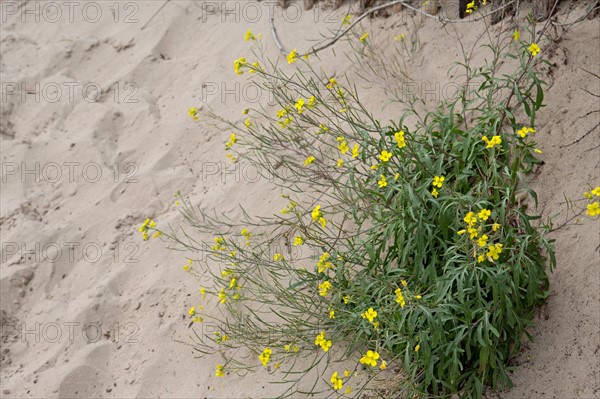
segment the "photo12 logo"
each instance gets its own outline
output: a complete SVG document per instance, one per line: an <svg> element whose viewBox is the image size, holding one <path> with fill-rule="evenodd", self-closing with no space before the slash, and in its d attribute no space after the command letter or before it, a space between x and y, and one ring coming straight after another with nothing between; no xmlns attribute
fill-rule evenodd
<svg viewBox="0 0 600 399"><path fill-rule="evenodd" d="M6 103L10 101L14 101L22 103L56 103L63 102L74 103L82 100L88 103L95 103L103 101L111 101L118 104L123 103L138 103L137 94L139 91L139 86L133 82L116 82L103 89L99 83L95 82L88 82L84 83L75 81L51 82L9 82L3 81L1 85L2 103Z"/></svg>
<svg viewBox="0 0 600 399"><path fill-rule="evenodd" d="M12 180L16 179L22 183L57 183L61 181L66 181L70 183L78 181L83 181L87 183L98 183L103 177L112 178L115 183L138 183L139 181L136 177L140 167L134 162L115 163L106 168L102 165L95 162L85 162L87 163L65 161L61 163L53 162L47 162L43 163L37 162L2 162L0 167L2 178L2 183L6 183Z"/></svg>
<svg viewBox="0 0 600 399"><path fill-rule="evenodd" d="M90 264L95 264L107 256L111 258L113 263L117 263L132 264L139 263L138 255L139 249L139 245L134 242L113 243L108 248L97 242L48 242L42 243L38 242L32 243L4 241L1 245L1 262L6 263L13 257L17 255L22 259L39 263L45 262L56 263L60 261L64 261L70 263L74 263L81 260Z"/></svg>
<svg viewBox="0 0 600 399"><path fill-rule="evenodd" d="M105 323L99 322L46 322L42 323L10 322L3 323L1 327L1 335L3 340L7 339L11 337L13 341L18 341L29 344L42 342L53 343L73 343L80 340L86 343L94 343L99 342L102 338L126 344L136 344L140 342L138 336L140 329L139 325L134 322L127 322L123 323L117 322Z"/></svg>
<svg viewBox="0 0 600 399"><path fill-rule="evenodd" d="M14 20L24 23L73 23L81 21L89 23L97 23L105 20L109 20L115 23L139 23L138 15L140 8L138 2L128 1L124 2L114 1L104 1L100 2L92 1L87 2L75 1L18 1L4 0L0 2L0 20L5 24Z"/></svg>

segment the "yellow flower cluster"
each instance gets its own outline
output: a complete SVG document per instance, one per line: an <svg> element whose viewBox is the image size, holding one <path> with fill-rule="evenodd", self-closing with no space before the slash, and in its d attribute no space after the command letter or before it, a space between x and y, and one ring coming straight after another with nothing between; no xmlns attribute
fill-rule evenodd
<svg viewBox="0 0 600 399"><path fill-rule="evenodd" d="M586 214L592 217L599 216L600 216L600 205L599 201L595 201L588 204L587 207ZM587 199L591 200L595 197L600 197L600 185L589 192L585 192L584 195Z"/></svg>
<svg viewBox="0 0 600 399"><path fill-rule="evenodd" d="M397 288L395 291L396 297L395 301L401 306L401 308L405 307L406 303L405 299L403 295L402 290L401 288Z"/></svg>
<svg viewBox="0 0 600 399"><path fill-rule="evenodd" d="M216 377L224 377L224 366L222 364L218 364L216 370L216 374L215 372Z"/></svg>
<svg viewBox="0 0 600 399"><path fill-rule="evenodd" d="M229 140L226 144L226 148L229 149L237 142L237 138L236 133L231 133Z"/></svg>
<svg viewBox="0 0 600 399"><path fill-rule="evenodd" d="M226 250L226 248L225 239L222 237L215 237L214 240L215 244L210 248L214 251L222 251Z"/></svg>
<svg viewBox="0 0 600 399"><path fill-rule="evenodd" d="M284 350L287 352L299 352L299 346L297 345L286 344L285 346L284 344Z"/></svg>
<svg viewBox="0 0 600 399"><path fill-rule="evenodd" d="M323 297L327 296L327 295L329 291L333 287L331 283L328 281L324 281L318 285L319 293L319 295Z"/></svg>
<svg viewBox="0 0 600 399"><path fill-rule="evenodd" d="M326 334L324 331L320 331L322 332L317 336L315 340L315 345L320 347L324 350L322 351L327 352L330 348L332 346L332 342L331 341L326 339Z"/></svg>
<svg viewBox="0 0 600 399"><path fill-rule="evenodd" d="M314 221L318 221L322 228L325 228L327 222L322 213L320 210L321 206L317 205L313 210L311 215L313 220Z"/></svg>
<svg viewBox="0 0 600 399"><path fill-rule="evenodd" d="M328 252L324 252L320 257L318 262L317 265L318 273L325 273L328 269L333 268L333 265L331 261L329 261L330 255Z"/></svg>
<svg viewBox="0 0 600 399"><path fill-rule="evenodd" d="M287 60L288 64L291 64L297 61L298 53L296 49L293 49L287 56Z"/></svg>
<svg viewBox="0 0 600 399"><path fill-rule="evenodd" d="M242 57L234 61L234 70L237 75L241 75L243 74L242 67L246 65L247 65L246 58Z"/></svg>
<svg viewBox="0 0 600 399"><path fill-rule="evenodd" d="M199 110L195 107L190 107L188 111L188 115L195 121L196 121L199 119L197 115L198 111Z"/></svg>
<svg viewBox="0 0 600 399"><path fill-rule="evenodd" d="M334 372L332 375L330 380L333 386L333 389L337 391L338 390L342 389L343 385L343 380L338 376L338 372Z"/></svg>
<svg viewBox="0 0 600 399"><path fill-rule="evenodd" d="M295 236L294 239L293 245L295 246L299 246L304 244L304 242L303 238L299 236Z"/></svg>
<svg viewBox="0 0 600 399"><path fill-rule="evenodd" d="M373 323L374 328L377 329L379 325L379 322L374 321L378 314L373 308L369 308L369 309L361 314L362 319L367 319L372 325Z"/></svg>
<svg viewBox="0 0 600 399"><path fill-rule="evenodd" d="M380 357L379 353L375 351L369 350L368 350L366 354L362 357L361 356L360 363L363 364L368 365L372 367L376 367L377 366L377 362Z"/></svg>
<svg viewBox="0 0 600 399"><path fill-rule="evenodd" d="M532 128L528 127L523 127L517 131L517 134L522 138L526 138L526 137L529 133L533 134L536 133L536 130Z"/></svg>
<svg viewBox="0 0 600 399"><path fill-rule="evenodd" d="M268 364L269 363L272 352L273 351L269 348L265 348L261 354L259 356L259 360L261 361L262 365L266 367Z"/></svg>
<svg viewBox="0 0 600 399"><path fill-rule="evenodd" d="M246 33L244 37L244 41L248 42L249 40L255 41L257 38L251 31L250 28ZM262 39L262 34L259 34L258 37L260 39Z"/></svg>
<svg viewBox="0 0 600 399"><path fill-rule="evenodd" d="M148 229L155 229L156 225L155 221L148 218L143 222L143 223L138 229L138 231L142 233L143 240L146 241L149 239ZM152 234L152 238L156 238L162 235L161 231L155 230L154 234Z"/></svg>
<svg viewBox="0 0 600 399"><path fill-rule="evenodd" d="M498 243L494 244L488 244L490 237L486 234L482 234L485 227L485 222L491 217L491 211L485 208L476 214L472 211L467 213L464 219L467 228L456 232L460 235L467 233L469 234L469 239L473 241L476 245L473 251L473 255L477 257L477 262L479 263L483 262L487 259L492 262L499 259L499 256L502 252L503 248L503 244ZM501 225L497 223L492 223L492 232L495 233L500 229ZM487 246L487 252L485 252L485 247Z"/></svg>
<svg viewBox="0 0 600 399"><path fill-rule="evenodd" d="M277 116L280 120L278 121L278 125L282 128L284 128L288 126L293 120L293 119L290 113L291 108L288 106L285 107L287 108L281 109L277 112Z"/></svg>
<svg viewBox="0 0 600 399"><path fill-rule="evenodd" d="M406 146L405 135L404 131L398 131L400 132L396 132L394 136L397 144L398 148L402 148Z"/></svg>
<svg viewBox="0 0 600 399"><path fill-rule="evenodd" d="M387 185L387 180L385 176L386 175L381 174L380 176L380 180L378 182L379 188L385 188Z"/></svg>
<svg viewBox="0 0 600 399"><path fill-rule="evenodd" d="M445 180L445 177L443 176L434 176L434 180L433 180L432 184L434 187L431 193L434 198L437 198L439 194L438 189L437 191L436 187L441 189Z"/></svg>
<svg viewBox="0 0 600 399"><path fill-rule="evenodd" d="M482 139L486 144L486 149L494 148L496 145L500 145L502 142L502 140L500 136L496 135L497 136L493 136L491 140L486 136L483 136Z"/></svg>
<svg viewBox="0 0 600 399"><path fill-rule="evenodd" d="M252 236L252 233L249 232L247 228L245 228L241 231L241 235L245 237L245 244L246 246L250 246L250 240Z"/></svg>
<svg viewBox="0 0 600 399"><path fill-rule="evenodd" d="M284 260L284 258L282 254L277 253L275 254L274 255L274 261L277 262L283 260Z"/></svg>

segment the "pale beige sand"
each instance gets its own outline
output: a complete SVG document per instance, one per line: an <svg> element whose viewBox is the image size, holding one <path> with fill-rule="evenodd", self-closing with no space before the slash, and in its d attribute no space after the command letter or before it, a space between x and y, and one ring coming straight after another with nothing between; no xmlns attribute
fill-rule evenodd
<svg viewBox="0 0 600 399"><path fill-rule="evenodd" d="M178 226L182 219L174 205L173 193L180 189L193 203L227 212L234 218L242 216L237 205L242 203L250 212L267 214L280 208L279 192L263 179L256 181L254 171L226 163L224 144L229 134L194 124L186 114L188 107L203 103L203 96L214 110L242 120L241 109L253 103L235 99L234 93L252 95L244 77L234 75L231 62L241 56L249 56L248 44L242 40L247 29L262 33L274 60L277 56L268 21L269 3L228 2L226 13L221 2L211 2L208 11L202 2L171 1L149 22L163 2L101 3L102 17L94 24L95 10L76 5L71 23L66 5L57 21L52 9L43 9L39 23L29 14L24 23L2 1L1 67L3 91L8 83L28 82L28 91L39 81L43 97L8 95L2 101L2 185L0 231L2 238L1 289L3 334L0 394L4 397L119 397L261 397L276 394L278 387L267 384L264 375L215 379L213 369L219 358L197 359L192 348L175 341L190 342L187 309L199 302L198 285L181 270L186 254L168 251L158 239L143 243L135 229L147 217L154 217L161 226ZM514 388L499 395L504 398L600 398L600 297L599 224L588 220L581 226L565 228L553 235L557 242L558 268L552 276L551 296L532 330L535 339L517 360ZM551 54L552 70L543 110L538 114L537 137L545 163L533 185L538 191L544 215L564 214L563 195L579 197L589 184L599 185L599 128L578 143L563 149L597 124L600 114L582 115L600 108L599 101L582 90L600 94L600 81L582 70L599 74L599 20L578 23ZM446 70L461 57L454 35L459 34L469 46L484 32L482 23L460 24L445 31L428 19L418 31L422 49L414 56L422 62L409 63L409 73L417 82L448 83ZM329 28L336 29L343 14L324 9L294 17L299 7L292 7L284 19L279 8L275 17L283 44L303 50ZM408 30L406 13L364 22L373 40L382 42ZM343 43L322 54L322 66L337 76L355 69L343 53L349 47ZM362 88L363 100L383 117L399 114L399 106L384 107L380 88ZM95 98L95 86L103 88L102 100L87 102L80 90L87 84L89 100ZM491 29L508 36L512 30L508 21ZM14 325L32 331L21 339L11 332ZM23 174L23 168L33 169L39 164L39 174ZM75 85L73 99L68 98L70 84ZM222 101L223 88L233 91ZM583 13L579 8L569 18L574 19ZM52 103L56 86L62 91ZM57 164L62 175L55 177Z"/></svg>

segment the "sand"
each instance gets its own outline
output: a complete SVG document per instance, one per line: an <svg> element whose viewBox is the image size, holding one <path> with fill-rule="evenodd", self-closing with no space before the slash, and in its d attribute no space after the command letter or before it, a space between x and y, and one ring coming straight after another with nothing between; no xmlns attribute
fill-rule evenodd
<svg viewBox="0 0 600 399"><path fill-rule="evenodd" d="M281 40L287 48L305 49L329 29L336 29L345 10L335 13L322 5L305 13L296 1L284 14L273 2L86 2L73 4L1 1L1 56L2 104L0 131L2 178L0 221L2 244L0 272L2 341L0 396L7 398L262 397L277 394L278 387L265 383L264 376L214 378L214 366L219 357L199 358L192 348L187 310L198 303L198 284L182 270L186 254L167 250L161 240L142 241L135 228L148 216L163 226L180 226L182 219L172 195L179 190L191 203L227 212L233 219L241 217L239 203L253 213L270 214L281 207L279 193L268 180L259 179L251 168L227 163L223 144L229 134L190 120L186 109L206 103L217 112L242 120L241 109L269 100L265 93L259 99L245 78L233 74L232 60L250 53L242 38L248 28L263 35L273 60L279 56L269 27L269 10L273 8ZM515 361L514 388L489 398L600 398L600 230L598 221L585 220L580 226L569 226L555 232L558 266L552 276L550 296L531 330L535 338ZM579 198L584 191L599 184L600 79L584 71L599 74L599 19L576 23L551 52L545 106L538 116L537 137L545 163L531 184L540 194L540 210L560 223L567 217L564 196ZM470 45L485 31L482 22L457 25L444 31L436 21L425 19L418 30L420 46L407 68L412 79L434 88L430 103L442 96L448 68L461 57L455 34ZM363 27L382 46L396 34L411 32L412 20L404 12L365 21ZM320 65L337 76L357 69L344 54L349 45L342 43L322 53ZM361 88L362 99L382 116L399 114L398 105L387 106L376 83ZM491 30L509 36L513 28L508 19ZM584 2L567 17L570 22L583 14ZM575 144L567 146L596 126L595 130ZM24 14L15 7L24 7L32 12Z"/></svg>

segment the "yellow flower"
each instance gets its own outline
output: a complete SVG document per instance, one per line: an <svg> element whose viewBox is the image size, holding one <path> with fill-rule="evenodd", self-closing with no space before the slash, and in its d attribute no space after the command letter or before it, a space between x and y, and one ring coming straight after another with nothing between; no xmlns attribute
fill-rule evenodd
<svg viewBox="0 0 600 399"><path fill-rule="evenodd" d="M416 345L414 350L416 351L414 352L419 352L420 348L420 344L418 344Z"/></svg>
<svg viewBox="0 0 600 399"><path fill-rule="evenodd" d="M223 288L222 287L219 293L219 301L222 305L223 304L226 302L227 298L225 293L225 289Z"/></svg>
<svg viewBox="0 0 600 399"><path fill-rule="evenodd" d="M540 47L535 43L531 43L531 44L528 48L529 52L535 57L540 51Z"/></svg>
<svg viewBox="0 0 600 399"><path fill-rule="evenodd" d="M156 238L162 235L163 234L159 231L156 231L152 236L152 238Z"/></svg>
<svg viewBox="0 0 600 399"><path fill-rule="evenodd" d="M598 201L595 202L587 205L587 209L586 213L590 216L593 217L599 215L600 215L600 205Z"/></svg>
<svg viewBox="0 0 600 399"><path fill-rule="evenodd" d="M248 128L252 126L252 123L250 118L248 118L244 121L244 125Z"/></svg>
<svg viewBox="0 0 600 399"><path fill-rule="evenodd" d="M406 146L405 138L404 137L405 133L402 131L398 131L400 132L395 133L395 139L397 143L398 147L398 148L402 148Z"/></svg>
<svg viewBox="0 0 600 399"><path fill-rule="evenodd" d="M231 148L237 141L237 137L235 133L232 133L230 136L229 140L226 144L226 148Z"/></svg>
<svg viewBox="0 0 600 399"><path fill-rule="evenodd" d="M465 9L466 14L470 14L472 13L474 9L476 9L475 5L475 1L474 0L467 4L466 11Z"/></svg>
<svg viewBox="0 0 600 399"><path fill-rule="evenodd" d="M350 15L346 15L342 20L342 25L344 26L348 24L350 24L351 15L350 17Z"/></svg>
<svg viewBox="0 0 600 399"><path fill-rule="evenodd" d="M443 184L444 180L445 182L445 177L443 176L434 176L434 180L432 184L434 186L440 188L442 188Z"/></svg>
<svg viewBox="0 0 600 399"><path fill-rule="evenodd" d="M296 49L294 49L288 54L287 59L288 64L291 64L297 61L297 58L298 54Z"/></svg>
<svg viewBox="0 0 600 399"><path fill-rule="evenodd" d="M361 314L361 317L365 319L367 319L372 323L374 319L375 318L376 318L378 313L372 308L369 308L369 309Z"/></svg>
<svg viewBox="0 0 600 399"><path fill-rule="evenodd" d="M196 313L195 308L193 305L189 310L189 314L192 318Z"/></svg>
<svg viewBox="0 0 600 399"><path fill-rule="evenodd" d="M465 216L464 221L466 223L470 226L473 226L477 223L477 219L474 213L475 212L470 212Z"/></svg>
<svg viewBox="0 0 600 399"><path fill-rule="evenodd" d="M318 285L319 291L319 295L323 297L327 296L327 295L329 291L332 287L332 284L328 281L324 281Z"/></svg>
<svg viewBox="0 0 600 399"><path fill-rule="evenodd" d="M394 39L396 41L404 40L405 39L405 35L401 33L401 34L395 36Z"/></svg>
<svg viewBox="0 0 600 399"><path fill-rule="evenodd" d="M467 230L470 236L470 238L471 240L477 237L479 233L478 230L472 227L469 227Z"/></svg>
<svg viewBox="0 0 600 399"><path fill-rule="evenodd" d="M295 246L299 246L304 244L304 241L302 237L298 236L297 235L294 239L293 245Z"/></svg>
<svg viewBox="0 0 600 399"><path fill-rule="evenodd" d="M492 226L493 233L494 232L495 232L499 230L501 226L500 224L496 223L495 222Z"/></svg>
<svg viewBox="0 0 600 399"><path fill-rule="evenodd" d="M437 198L439 194L439 191L438 193L437 189L434 188L431 193L434 198Z"/></svg>
<svg viewBox="0 0 600 399"><path fill-rule="evenodd" d="M304 166L307 166L311 164L315 161L315 157L311 155L312 156L307 157L307 158L304 163Z"/></svg>
<svg viewBox="0 0 600 399"><path fill-rule="evenodd" d="M344 166L344 161L342 159L338 159L337 163L337 167L341 167L340 168Z"/></svg>
<svg viewBox="0 0 600 399"><path fill-rule="evenodd" d="M487 221L487 220L491 214L491 211L487 209L483 209L478 213L478 217L482 220Z"/></svg>
<svg viewBox="0 0 600 399"><path fill-rule="evenodd" d="M392 153L389 152L385 150L384 149L378 157L378 158L384 162L387 162L392 157Z"/></svg>
<svg viewBox="0 0 600 399"><path fill-rule="evenodd" d="M337 85L337 82L335 78L331 78L330 77L329 82L326 86L330 90L334 88L335 85Z"/></svg>
<svg viewBox="0 0 600 399"><path fill-rule="evenodd" d="M305 100L303 98L299 98L301 99L298 99L294 106L299 114L302 114L304 111Z"/></svg>
<svg viewBox="0 0 600 399"><path fill-rule="evenodd" d="M329 313L329 318L331 319L335 319L335 312L334 310L330 310Z"/></svg>
<svg viewBox="0 0 600 399"><path fill-rule="evenodd" d="M335 371L332 375L330 380L333 386L334 391L335 390L339 390L342 389L343 383L342 379L338 377L338 373L336 372Z"/></svg>
<svg viewBox="0 0 600 399"><path fill-rule="evenodd" d="M460 230L456 233L459 235L461 235L465 234L466 230L464 229Z"/></svg>
<svg viewBox="0 0 600 399"><path fill-rule="evenodd" d="M520 37L520 34L518 30L516 28L513 33L513 37L514 41L518 41Z"/></svg>
<svg viewBox="0 0 600 399"><path fill-rule="evenodd" d="M478 244L481 248L485 247L489 238L488 236L484 234L478 240Z"/></svg>
<svg viewBox="0 0 600 399"><path fill-rule="evenodd" d="M378 367L382 370L385 370L387 367L387 363L386 361L382 361L381 365Z"/></svg>
<svg viewBox="0 0 600 399"><path fill-rule="evenodd" d="M483 263L481 262L485 261L485 256L482 254L480 254L477 259L478 264L479 263Z"/></svg>
<svg viewBox="0 0 600 399"><path fill-rule="evenodd" d="M250 40L256 40L256 38L254 34L252 33L250 29L246 32L244 39L246 42Z"/></svg>
<svg viewBox="0 0 600 399"><path fill-rule="evenodd" d="M378 182L379 188L383 188L387 186L387 181L385 176L384 175L380 175L381 178L380 179Z"/></svg>
<svg viewBox="0 0 600 399"><path fill-rule="evenodd" d="M278 253L277 252L274 256L274 261L276 261L276 262L284 259L283 255Z"/></svg>
<svg viewBox="0 0 600 399"><path fill-rule="evenodd" d="M339 143L338 148L342 154L346 154L349 150L349 148L348 144L344 138L344 137L341 136L337 138L337 139L340 144Z"/></svg>
<svg viewBox="0 0 600 399"><path fill-rule="evenodd" d="M201 287L200 290L201 297L204 299L206 295L206 291L204 287Z"/></svg>
<svg viewBox="0 0 600 399"><path fill-rule="evenodd" d="M367 39L369 35L369 33L365 33L359 38L361 39L359 39L361 43L364 43Z"/></svg>
<svg viewBox="0 0 600 399"><path fill-rule="evenodd" d="M404 307L406 303L404 298L403 295L401 288L397 288L395 291L396 297L396 301L401 307L402 308Z"/></svg>
<svg viewBox="0 0 600 399"><path fill-rule="evenodd" d="M312 108L316 102L316 97L312 95L311 96L308 101L307 106L308 108Z"/></svg>
<svg viewBox="0 0 600 399"><path fill-rule="evenodd" d="M363 364L368 365L372 367L376 367L377 365L377 361L380 357L379 353L371 350L368 350L366 354L360 359L360 363Z"/></svg>
<svg viewBox="0 0 600 399"><path fill-rule="evenodd" d="M599 186L595 188L590 192L594 195L600 197L600 186Z"/></svg>
<svg viewBox="0 0 600 399"><path fill-rule="evenodd" d="M535 148L534 151L535 152L539 154L542 154L543 153L542 150L541 150L537 148Z"/></svg>
<svg viewBox="0 0 600 399"><path fill-rule="evenodd" d="M350 395L352 393L352 389L351 387L347 387L346 391L344 392L348 395Z"/></svg>
<svg viewBox="0 0 600 399"><path fill-rule="evenodd" d="M317 134L322 134L328 132L329 132L330 129L326 126L324 124L320 124L319 127L319 132L318 130Z"/></svg>
<svg viewBox="0 0 600 399"><path fill-rule="evenodd" d="M348 304L350 301L350 296L348 295L344 295L342 298L343 302L346 304Z"/></svg>
<svg viewBox="0 0 600 399"><path fill-rule="evenodd" d="M501 137L499 136L493 136L491 140L486 137L488 136L483 136L482 139L487 145L486 146L487 149L495 147L496 145L500 145L502 142Z"/></svg>
<svg viewBox="0 0 600 399"><path fill-rule="evenodd" d="M243 57L240 58L234 61L234 70L236 74L241 75L243 74L243 71L241 69L242 66L246 65L246 59Z"/></svg>
<svg viewBox="0 0 600 399"><path fill-rule="evenodd" d="M502 251L502 244L497 244L495 245L489 245L488 247L488 251L486 254L487 256L491 261L499 259L499 255Z"/></svg>
<svg viewBox="0 0 600 399"><path fill-rule="evenodd" d="M259 359L263 365L264 366L266 367L268 364L270 360L270 357L272 353L272 350L269 348L265 348L261 354L259 355Z"/></svg>
<svg viewBox="0 0 600 399"><path fill-rule="evenodd" d="M360 145L356 144L353 146L352 153L352 157L353 159L358 157L359 153L359 146Z"/></svg>
<svg viewBox="0 0 600 399"><path fill-rule="evenodd" d="M224 372L223 370L224 366L220 364L218 364L216 368L216 374L215 372L216 377L224 377Z"/></svg>
<svg viewBox="0 0 600 399"><path fill-rule="evenodd" d="M230 280L229 289L234 289L232 288L236 287L236 278L234 277Z"/></svg>
<svg viewBox="0 0 600 399"><path fill-rule="evenodd" d="M197 115L198 111L199 110L195 107L190 107L188 111L188 115L192 117L194 121L197 121L198 119Z"/></svg>
<svg viewBox="0 0 600 399"><path fill-rule="evenodd" d="M322 218L322 214L320 210L321 206L320 205L316 205L311 214L313 221L317 221L321 216Z"/></svg>
<svg viewBox="0 0 600 399"><path fill-rule="evenodd" d="M328 261L330 255L328 252L324 252L323 255L321 255L317 264L318 271L319 273L323 273L327 271L328 269L333 267L333 266L332 262Z"/></svg>
<svg viewBox="0 0 600 399"><path fill-rule="evenodd" d="M517 131L517 133L521 138L525 138L529 133L536 133L536 130L532 128L528 127L524 127Z"/></svg>
<svg viewBox="0 0 600 399"><path fill-rule="evenodd" d="M331 341L326 339L326 334L323 330L316 338L315 341L315 345L319 346L326 352L329 350L332 345Z"/></svg>

